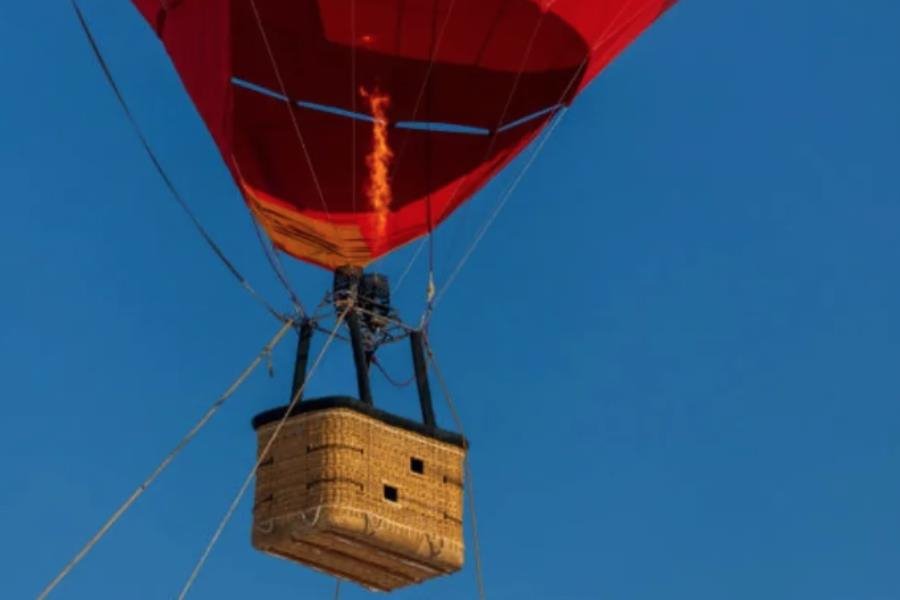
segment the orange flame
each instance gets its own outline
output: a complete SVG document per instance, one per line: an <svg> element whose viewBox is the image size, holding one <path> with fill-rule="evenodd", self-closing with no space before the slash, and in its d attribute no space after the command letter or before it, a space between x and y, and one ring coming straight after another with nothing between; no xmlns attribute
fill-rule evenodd
<svg viewBox="0 0 900 600"><path fill-rule="evenodd" d="M369 170L369 180L366 187L366 192L372 208L376 212L378 236L382 237L385 233L392 197L392 192L389 179L390 164L394 156L389 144L388 135L389 124L386 112L390 104L390 97L386 94L379 92L377 88L371 92L361 87L359 91L362 97L368 101L374 122L373 127L372 149L366 158L366 163Z"/></svg>

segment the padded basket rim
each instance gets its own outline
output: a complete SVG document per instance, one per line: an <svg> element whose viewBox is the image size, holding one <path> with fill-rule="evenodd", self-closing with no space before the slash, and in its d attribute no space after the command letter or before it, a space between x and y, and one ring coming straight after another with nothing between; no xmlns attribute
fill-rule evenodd
<svg viewBox="0 0 900 600"><path fill-rule="evenodd" d="M338 408L346 408L375 419L387 425L400 428L421 435L464 449L469 449L468 440L460 434L435 427L429 427L421 423L392 414L362 402L350 396L330 396L314 399L304 400L296 404L290 414L291 417L299 415ZM253 417L252 426L254 430L281 419L285 416L288 406L281 406L260 413Z"/></svg>

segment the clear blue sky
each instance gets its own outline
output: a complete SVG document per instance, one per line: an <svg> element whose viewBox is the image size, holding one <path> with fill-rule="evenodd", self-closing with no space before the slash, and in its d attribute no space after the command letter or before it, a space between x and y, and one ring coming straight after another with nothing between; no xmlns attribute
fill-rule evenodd
<svg viewBox="0 0 900 600"><path fill-rule="evenodd" d="M889 600L900 598L900 74L900 5L894 0L759 0L752 2L684 0L582 95L442 305L432 336L473 442L472 455L488 592L490 599ZM93 60L67 2L7 2L0 5L0 176L4 195L0 234L0 373L4 386L0 408L0 598L33 597L260 348L278 325L245 296L199 240L154 174ZM57 598L169 598L176 593L254 459L250 415L285 400L293 342L278 349L273 380L260 371L59 590ZM127 2L84 1L85 9L135 112L184 195L252 282L281 307L287 305L258 248L244 206L156 40ZM328 598L334 583L319 574L255 553L249 546L250 502L244 502L197 584L194 598ZM445 277L510 177L506 173L442 229L438 237L438 276ZM474 598L472 562L462 574L401 593L398 599ZM340 347L315 381L318 393L353 389L347 350ZM288 272L305 298L317 301L330 279L312 267L291 263ZM398 294L408 316L422 303L422 269ZM378 402L408 412L414 400L377 382ZM408 253L383 264L396 275ZM366 592L348 587L343 598L365 598Z"/></svg>

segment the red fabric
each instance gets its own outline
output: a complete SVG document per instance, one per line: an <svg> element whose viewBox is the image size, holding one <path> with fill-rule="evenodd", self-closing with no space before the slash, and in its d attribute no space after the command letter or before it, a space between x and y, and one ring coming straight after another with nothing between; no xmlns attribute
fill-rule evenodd
<svg viewBox="0 0 900 600"><path fill-rule="evenodd" d="M149 23L155 25L159 13L162 12L161 4L159 0L133 0L134 5Z"/></svg>
<svg viewBox="0 0 900 600"><path fill-rule="evenodd" d="M490 130L570 99L671 4L671 0L269 0L255 0L289 98L364 113L368 112L358 88L378 89L390 96L389 120L393 123L412 120L473 126ZM298 257L331 268L342 261L362 264L428 231L428 201L434 226L459 206L533 139L550 115L539 118L492 137L392 129L388 137L395 154L392 179L393 201L385 232L377 231L364 190L367 173L365 157L371 149L372 124L302 108L293 108L327 206L323 205L284 101L233 85L234 77L280 94L281 89L249 0L169 0L165 11L157 0L134 0L135 5L158 33L232 172L246 190L304 218L356 227L367 253L343 253L338 240L318 240L334 257L305 256L294 250Z"/></svg>

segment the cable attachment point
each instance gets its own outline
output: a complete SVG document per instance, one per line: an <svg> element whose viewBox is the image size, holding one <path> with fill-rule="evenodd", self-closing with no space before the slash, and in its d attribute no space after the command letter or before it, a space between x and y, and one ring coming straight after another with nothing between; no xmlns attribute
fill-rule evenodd
<svg viewBox="0 0 900 600"><path fill-rule="evenodd" d="M356 307L360 290L360 283L363 276L363 272L361 268L352 266L346 266L335 269L332 290L332 302L337 312L339 313Z"/></svg>
<svg viewBox="0 0 900 600"><path fill-rule="evenodd" d="M272 355L272 347L266 347L263 351L263 357L266 362L266 367L269 378L274 378L275 374Z"/></svg>
<svg viewBox="0 0 900 600"><path fill-rule="evenodd" d="M391 307L391 298L389 281L385 275L378 273L364 273L361 268L352 266L344 266L335 270L332 291L332 299L335 309L339 312L349 308L358 314L367 333L374 337L381 333L396 317Z"/></svg>
<svg viewBox="0 0 900 600"><path fill-rule="evenodd" d="M436 288L434 276L434 272L430 270L428 274L428 278L426 294L426 300L428 305L432 304L436 295Z"/></svg>

